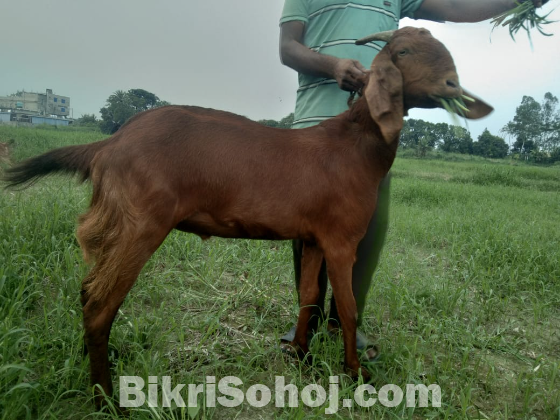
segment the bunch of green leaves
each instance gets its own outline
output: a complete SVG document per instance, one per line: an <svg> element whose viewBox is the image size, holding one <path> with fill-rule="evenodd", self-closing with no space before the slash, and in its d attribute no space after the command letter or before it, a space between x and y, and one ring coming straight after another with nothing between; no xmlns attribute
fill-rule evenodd
<svg viewBox="0 0 560 420"><path fill-rule="evenodd" d="M464 118L466 117L465 113L470 111L464 101L474 102L474 99L466 95L462 95L461 97L457 98L445 98L441 97L440 100L442 106L451 116L455 125L460 125L457 115L458 115Z"/></svg>
<svg viewBox="0 0 560 420"><path fill-rule="evenodd" d="M526 1L522 2L516 2L517 6L502 14L495 17L491 22L494 25L493 30L501 25L503 27L508 26L509 32L511 37L515 41L514 36L522 29L526 30L529 38L531 40L530 30L535 28L542 34L546 36L551 36L553 35L545 32L544 33L543 26L555 22L547 19L550 13L544 16L541 16L537 14L535 6L532 1Z"/></svg>

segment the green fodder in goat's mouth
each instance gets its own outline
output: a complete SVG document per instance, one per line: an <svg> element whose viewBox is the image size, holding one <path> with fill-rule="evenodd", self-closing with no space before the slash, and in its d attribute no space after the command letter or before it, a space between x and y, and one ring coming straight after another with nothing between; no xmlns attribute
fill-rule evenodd
<svg viewBox="0 0 560 420"><path fill-rule="evenodd" d="M517 34L520 29L526 30L529 38L531 40L530 30L535 28L542 34L546 36L553 36L543 31L542 25L550 24L554 22L547 19L550 13L544 16L539 16L536 11L535 5L530 1L526 1L522 3L517 2L517 6L514 8L495 17L491 22L493 25L493 30L500 26L509 26L509 32L512 39L515 40L514 36Z"/></svg>
<svg viewBox="0 0 560 420"><path fill-rule="evenodd" d="M439 98L443 108L450 114L453 121L455 125L460 125L459 120L457 116L458 115L464 118L467 116L464 114L470 111L464 101L474 102L474 99L466 95L463 95L459 98Z"/></svg>

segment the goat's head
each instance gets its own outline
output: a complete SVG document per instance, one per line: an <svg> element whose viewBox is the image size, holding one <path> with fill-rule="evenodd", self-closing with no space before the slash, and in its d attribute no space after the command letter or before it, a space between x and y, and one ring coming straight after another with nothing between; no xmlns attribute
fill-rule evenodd
<svg viewBox="0 0 560 420"><path fill-rule="evenodd" d="M449 52L441 42L434 38L428 30L422 28L406 27L398 30L379 33L359 40L356 44L363 44L373 41L383 41L387 43L373 61L364 92L372 118L379 126L386 142L391 143L398 137L403 124L403 118L411 108L433 108L442 106L441 98L447 99L458 98L465 94L475 100L466 103L469 111L465 113L466 118L475 119L481 118L492 112L493 108L461 87L453 60Z"/></svg>

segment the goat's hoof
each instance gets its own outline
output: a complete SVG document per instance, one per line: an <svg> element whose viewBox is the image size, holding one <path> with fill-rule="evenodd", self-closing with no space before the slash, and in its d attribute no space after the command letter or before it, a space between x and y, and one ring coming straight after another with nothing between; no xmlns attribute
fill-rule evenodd
<svg viewBox="0 0 560 420"><path fill-rule="evenodd" d="M280 344L279 349L280 347L281 352L293 358L297 358L297 353L296 349L292 346L290 342L284 341L283 340Z"/></svg>
<svg viewBox="0 0 560 420"><path fill-rule="evenodd" d="M312 364L312 356L309 350L305 350L299 345L293 341L291 342L283 342L280 344L280 348L283 353L288 355L293 358L303 362L310 365Z"/></svg>
<svg viewBox="0 0 560 420"><path fill-rule="evenodd" d="M346 367L345 370L352 380L357 382L359 379L361 375L363 382L364 383L369 383L372 379L372 377L365 367L361 366L360 365L357 369L353 369Z"/></svg>

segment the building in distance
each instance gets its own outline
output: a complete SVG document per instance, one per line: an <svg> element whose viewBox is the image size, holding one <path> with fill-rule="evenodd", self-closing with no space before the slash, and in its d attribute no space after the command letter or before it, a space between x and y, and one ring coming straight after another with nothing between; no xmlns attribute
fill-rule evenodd
<svg viewBox="0 0 560 420"><path fill-rule="evenodd" d="M53 93L52 89L46 89L46 93L35 93L22 91L9 96L0 96L0 122L10 122L59 125L67 125L72 123L72 110L70 106L70 97L59 95Z"/></svg>

